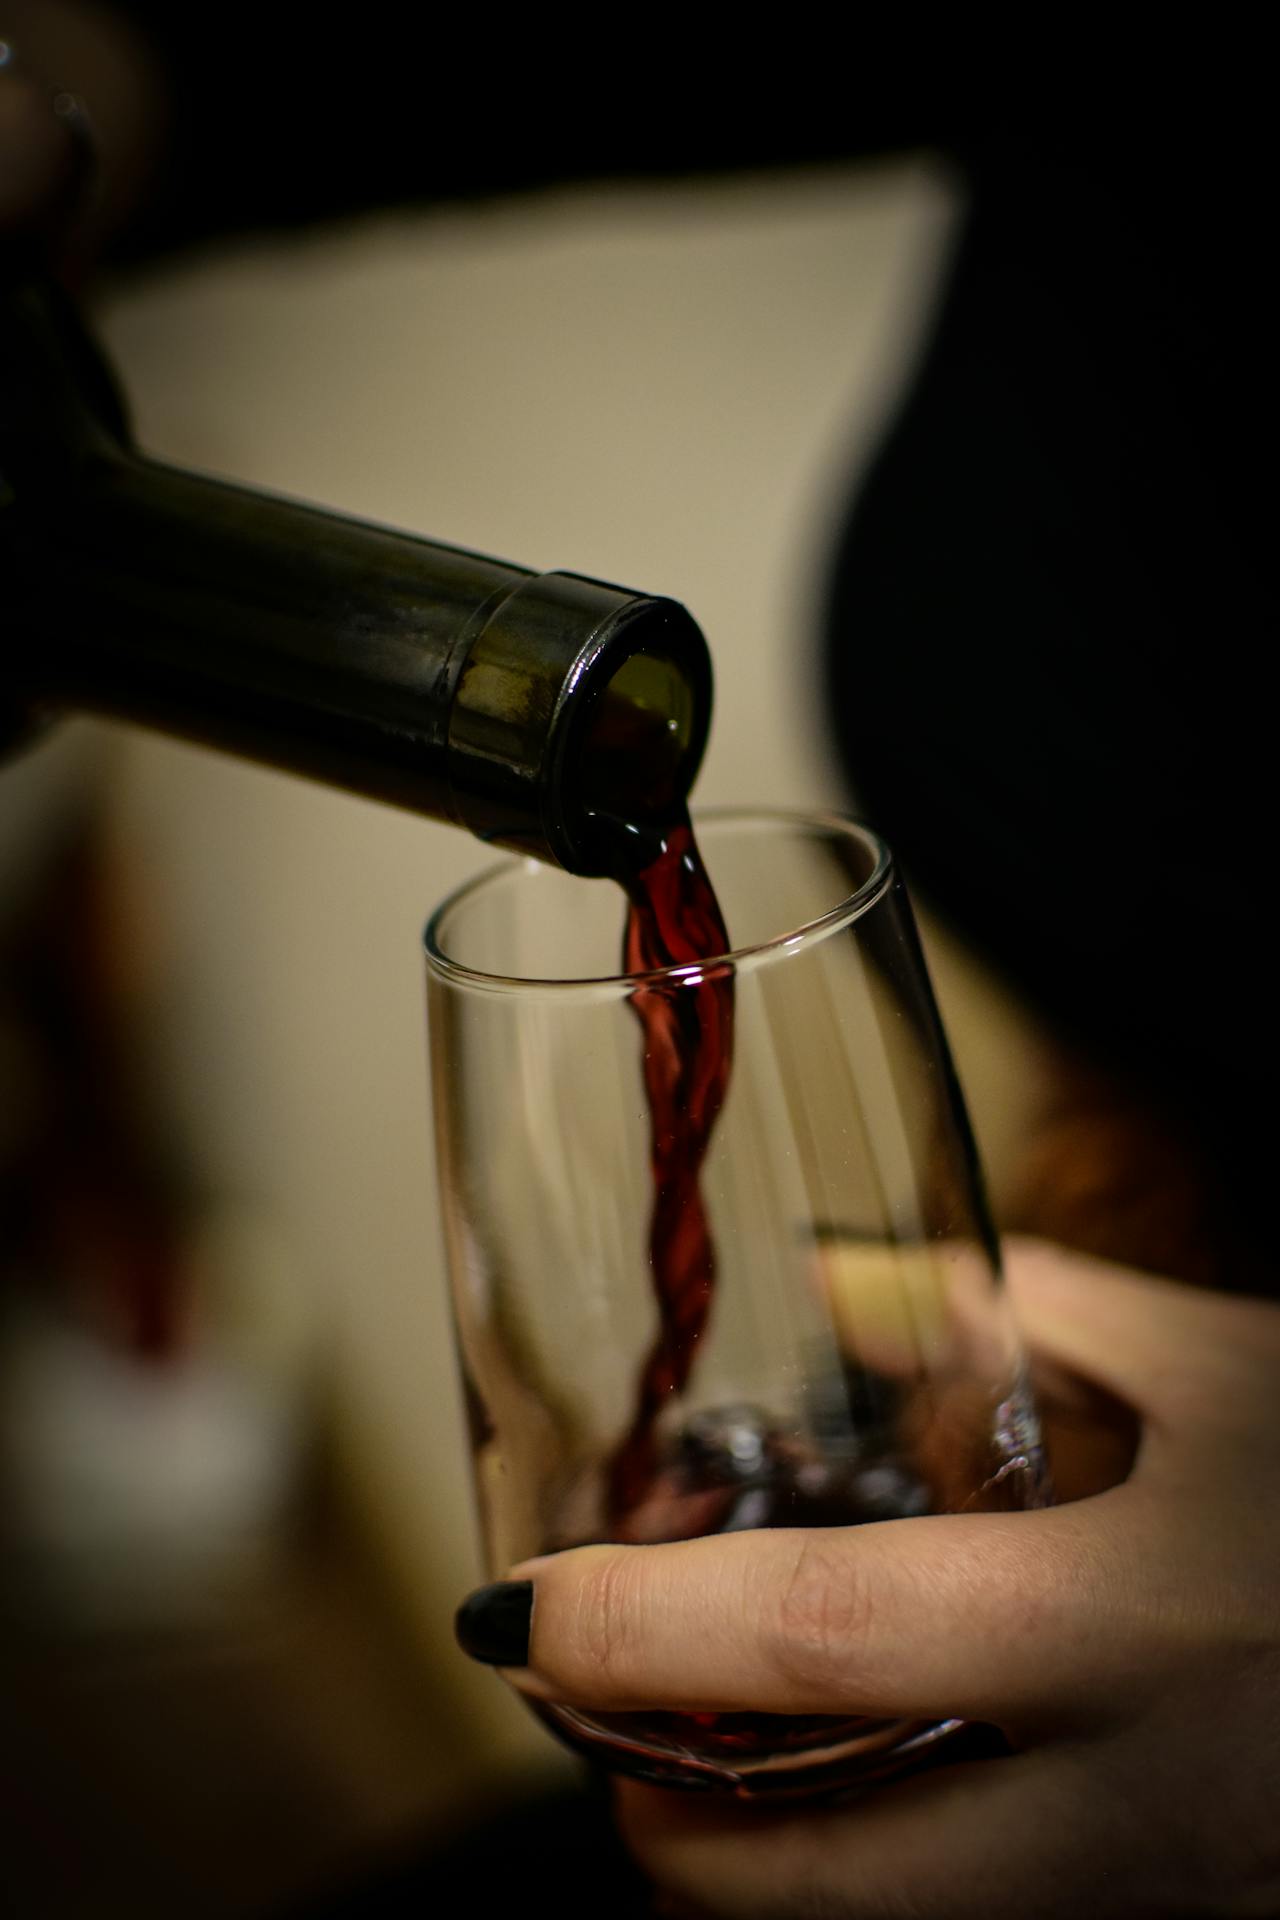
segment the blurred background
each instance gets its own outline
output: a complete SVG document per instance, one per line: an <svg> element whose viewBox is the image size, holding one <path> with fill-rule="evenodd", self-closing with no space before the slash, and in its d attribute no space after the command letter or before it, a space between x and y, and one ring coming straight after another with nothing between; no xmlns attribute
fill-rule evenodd
<svg viewBox="0 0 1280 1920"><path fill-rule="evenodd" d="M480 1574L433 1182L419 934L430 907L487 856L461 833L125 727L74 719L0 767L0 1172L5 1220L0 1358L0 1725L5 1910L17 1915L301 1914L324 1893L568 1778L572 1768L501 1686L454 1650L453 1607ZM220 10L217 26L72 6L18 10L0 28L86 101L111 155L84 294L151 454L542 568L565 567L677 596L709 634L719 683L701 803L849 804L823 711L820 629L843 513L918 365L969 207L969 178L918 93L897 113L854 83L838 117L802 89L771 118L746 95L704 117L705 70L656 110L645 87L672 64L659 48L624 89L551 49L507 49L499 83L471 45L374 31L356 47L300 9ZM1022 1149L1061 1081L1058 1043L931 917L928 950L1002 1217L1014 1218Z"/></svg>

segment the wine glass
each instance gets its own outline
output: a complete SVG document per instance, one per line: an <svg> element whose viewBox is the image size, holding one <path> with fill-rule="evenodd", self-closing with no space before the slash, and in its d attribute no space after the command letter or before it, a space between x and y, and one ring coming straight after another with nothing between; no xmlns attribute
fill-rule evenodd
<svg viewBox="0 0 1280 1920"><path fill-rule="evenodd" d="M699 817L697 835L734 944L731 953L645 975L618 974L626 900L612 882L575 879L532 861L506 860L444 901L427 928L429 1033L440 1187L457 1338L490 1577L531 1556L593 1541L655 1542L756 1527L841 1526L920 1515L1033 1508L1049 1498L1041 1448L972 1138L904 888L885 846L866 828L836 815L725 810ZM956 1729L958 1722L704 1712L602 1713L536 1706L562 1739L608 1767L664 1783L722 1787L741 1794L824 1789L894 1769ZM704 1210L685 1236L703 1249L681 1267L655 1241L654 1128L678 1129L690 1082L645 1070L661 1022L732 1049L732 1071L696 1176L683 1183L680 1207ZM708 993L733 1017L707 1026Z"/></svg>

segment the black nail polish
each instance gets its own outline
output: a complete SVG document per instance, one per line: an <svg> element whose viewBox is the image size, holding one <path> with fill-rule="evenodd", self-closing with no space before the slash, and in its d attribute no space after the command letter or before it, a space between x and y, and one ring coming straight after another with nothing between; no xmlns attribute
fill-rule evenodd
<svg viewBox="0 0 1280 1920"><path fill-rule="evenodd" d="M463 1602L455 1617L455 1635L464 1652L477 1661L496 1666L520 1668L528 1664L530 1629L534 1585L530 1580L494 1583L476 1590Z"/></svg>

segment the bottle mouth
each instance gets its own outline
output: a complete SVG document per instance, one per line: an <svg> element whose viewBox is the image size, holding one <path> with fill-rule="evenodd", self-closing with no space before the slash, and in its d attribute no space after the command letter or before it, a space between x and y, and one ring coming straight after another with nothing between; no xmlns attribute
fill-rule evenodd
<svg viewBox="0 0 1280 1920"><path fill-rule="evenodd" d="M712 674L706 642L693 618L678 603L566 572L531 576L495 601L466 650L450 702L446 750L451 812L479 838L534 855L576 874L595 876L611 870L598 821L606 814L629 824L653 821L680 808L698 770L710 725Z"/></svg>
<svg viewBox="0 0 1280 1920"><path fill-rule="evenodd" d="M699 769L708 739L712 704L712 668L704 636L689 614L677 602L651 599L636 602L598 636L566 680L560 701L563 716L544 794L548 835L561 865L582 876L598 876L611 871L619 826L642 835L657 831L682 811Z"/></svg>

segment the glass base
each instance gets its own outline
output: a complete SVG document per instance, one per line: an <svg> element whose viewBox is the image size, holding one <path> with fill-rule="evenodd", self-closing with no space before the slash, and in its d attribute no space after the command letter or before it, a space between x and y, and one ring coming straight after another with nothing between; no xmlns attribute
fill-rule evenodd
<svg viewBox="0 0 1280 1920"><path fill-rule="evenodd" d="M581 1714L571 1708L533 1705L532 1710L564 1744L599 1766L655 1784L689 1790L722 1791L743 1799L835 1793L882 1780L912 1765L965 1726L961 1720L930 1722L843 1717L740 1714Z"/></svg>

